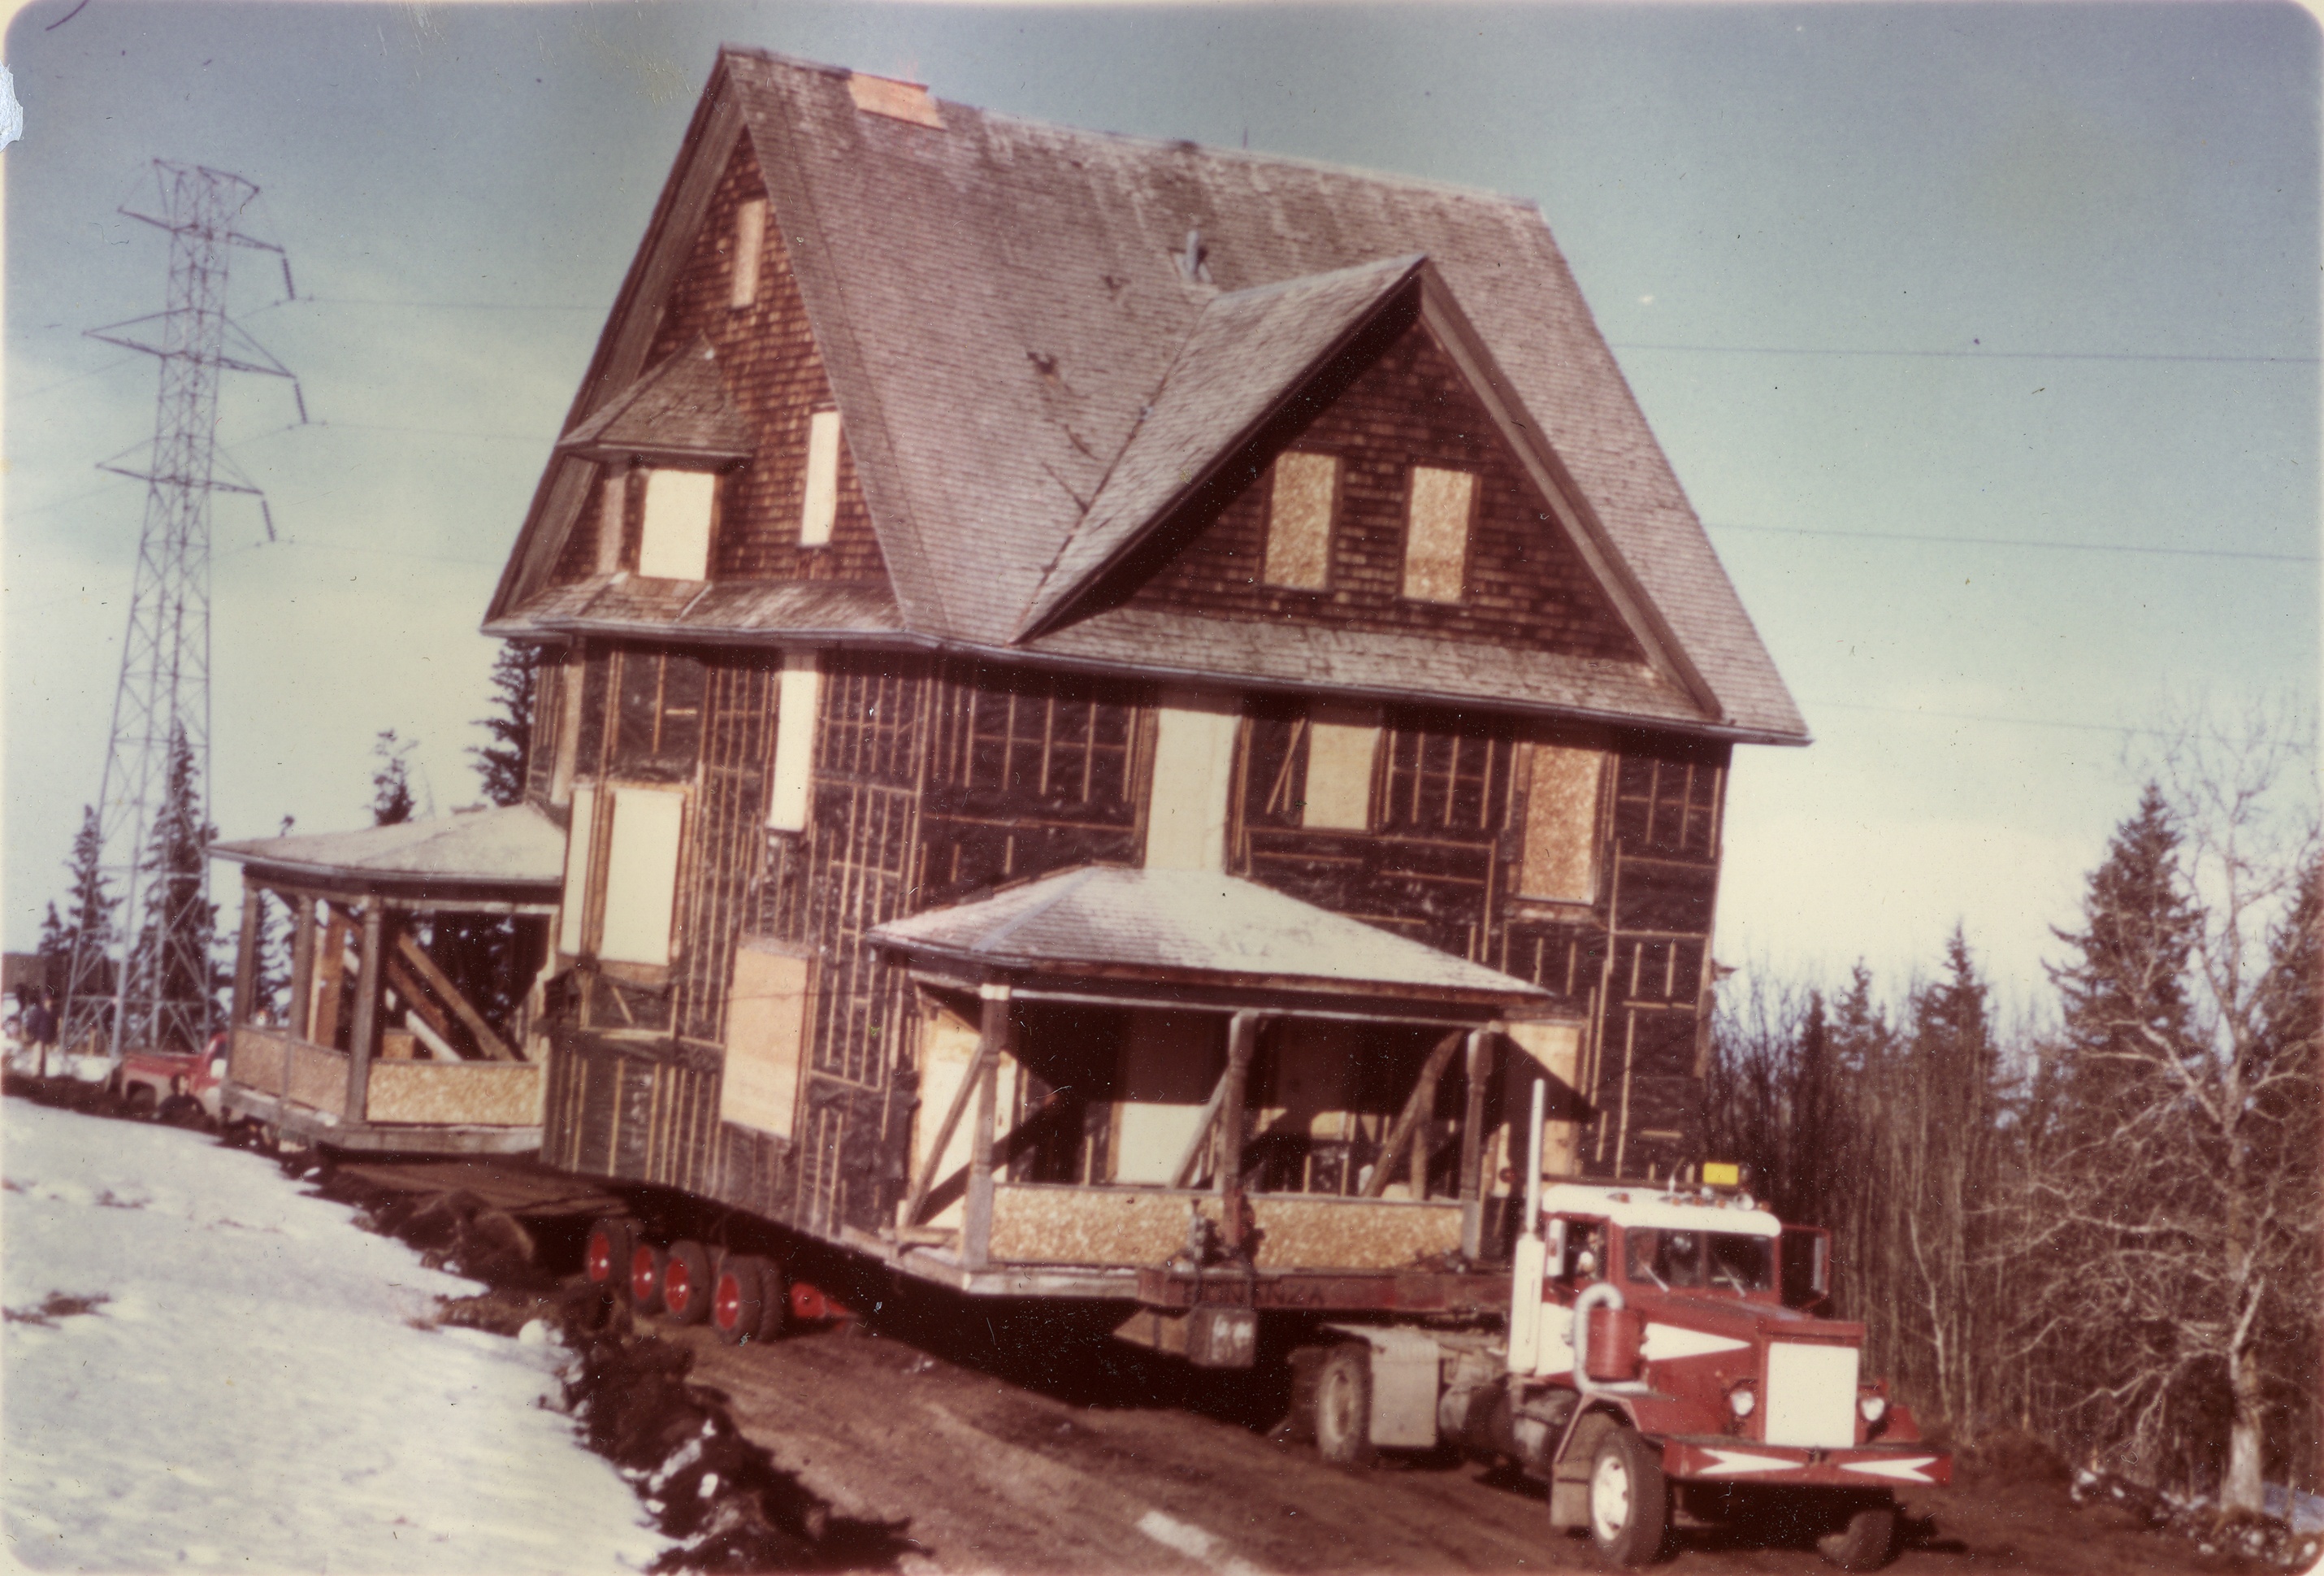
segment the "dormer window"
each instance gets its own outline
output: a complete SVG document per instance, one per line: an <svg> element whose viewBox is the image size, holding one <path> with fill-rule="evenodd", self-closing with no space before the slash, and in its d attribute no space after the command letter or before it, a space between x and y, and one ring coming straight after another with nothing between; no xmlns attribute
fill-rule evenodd
<svg viewBox="0 0 2324 1576"><path fill-rule="evenodd" d="M742 308L753 305L757 297L765 234L768 204L765 199L751 199L739 204L735 218L730 307Z"/></svg>
<svg viewBox="0 0 2324 1576"><path fill-rule="evenodd" d="M841 417L837 411L819 411L811 414L800 524L799 543L803 546L818 546L829 543L836 515L841 429Z"/></svg>
<svg viewBox="0 0 2324 1576"><path fill-rule="evenodd" d="M1466 552L1475 491L1473 473L1416 466L1411 472L1402 594L1407 598L1454 604L1462 599L1465 584Z"/></svg>
<svg viewBox="0 0 2324 1576"><path fill-rule="evenodd" d="M717 478L713 472L657 468L647 471L642 523L636 572L641 577L699 581L707 579L708 557Z"/></svg>
<svg viewBox="0 0 2324 1576"><path fill-rule="evenodd" d="M1306 589L1322 589L1328 582L1331 538L1339 463L1333 455L1286 450L1273 463L1262 575L1268 585Z"/></svg>

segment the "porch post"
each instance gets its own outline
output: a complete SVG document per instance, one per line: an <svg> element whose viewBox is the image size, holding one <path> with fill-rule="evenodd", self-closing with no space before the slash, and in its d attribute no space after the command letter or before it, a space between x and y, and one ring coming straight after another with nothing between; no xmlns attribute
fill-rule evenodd
<svg viewBox="0 0 2324 1576"><path fill-rule="evenodd" d="M294 905L291 979L284 1026L290 1038L309 1039L312 1015L312 991L316 946L316 900L310 895L300 895Z"/></svg>
<svg viewBox="0 0 2324 1576"><path fill-rule="evenodd" d="M232 996L227 1023L229 1045L232 1039L232 1032L248 1020L254 1006L259 941L262 932L263 893L245 872L243 885L244 895L243 911Z"/></svg>
<svg viewBox="0 0 2324 1576"><path fill-rule="evenodd" d="M1231 1018L1228 1059L1221 1106L1221 1157L1218 1171L1220 1189L1223 1196L1224 1239L1230 1249L1243 1246L1243 1200L1241 1155L1244 1145L1248 1074L1255 1049L1259 1015L1250 1011L1238 1011Z"/></svg>
<svg viewBox="0 0 2324 1576"><path fill-rule="evenodd" d="M378 1028L384 955L385 902L376 895L364 900L355 1007L350 1043L344 1124L357 1127L367 1121L368 1079Z"/></svg>
<svg viewBox="0 0 2324 1576"><path fill-rule="evenodd" d="M1463 1125L1460 1186L1462 1207L1462 1254L1473 1262L1482 1255L1482 1199L1483 1125L1486 1082L1491 1064L1491 1037L1497 1026L1489 1025L1472 1032L1468 1038L1465 1065L1466 1103Z"/></svg>
<svg viewBox="0 0 2324 1576"><path fill-rule="evenodd" d="M1002 1056L1013 1052L1012 991L1009 983L988 983L979 987L982 1001L978 1079L961 1246L964 1267L975 1272L988 1265L992 1215L994 1142L999 1063Z"/></svg>

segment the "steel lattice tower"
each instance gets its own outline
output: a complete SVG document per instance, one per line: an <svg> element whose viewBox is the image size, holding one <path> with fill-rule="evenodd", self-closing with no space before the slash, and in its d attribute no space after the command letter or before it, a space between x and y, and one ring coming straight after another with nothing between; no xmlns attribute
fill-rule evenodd
<svg viewBox="0 0 2324 1576"><path fill-rule="evenodd" d="M235 468L217 445L219 372L229 369L292 376L226 315L229 258L237 246L281 255L281 248L237 228L260 189L233 173L155 160L161 213L119 210L171 236L166 308L159 313L87 332L89 337L154 355L161 362L154 434L140 465L123 455L99 467L148 483L143 524L97 810L105 876L119 901L111 950L78 937L68 972L61 1040L69 1048L105 1049L115 1061L132 1046L199 1048L212 1028L206 816L209 803L209 567L211 494L259 492L245 480L219 479L216 468Z"/></svg>

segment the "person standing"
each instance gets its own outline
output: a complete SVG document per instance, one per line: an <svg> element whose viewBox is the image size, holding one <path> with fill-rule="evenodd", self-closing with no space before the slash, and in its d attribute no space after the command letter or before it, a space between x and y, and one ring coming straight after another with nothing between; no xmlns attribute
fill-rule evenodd
<svg viewBox="0 0 2324 1576"><path fill-rule="evenodd" d="M47 1076L50 1052L56 1043L59 1028L56 997L53 989L43 989L38 1000L22 1015L21 1030L24 1041L35 1049L37 1059L37 1073L42 1079Z"/></svg>

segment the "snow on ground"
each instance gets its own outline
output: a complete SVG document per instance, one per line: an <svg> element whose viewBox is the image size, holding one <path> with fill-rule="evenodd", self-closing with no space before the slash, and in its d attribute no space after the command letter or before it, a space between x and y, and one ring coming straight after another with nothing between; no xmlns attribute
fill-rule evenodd
<svg viewBox="0 0 2324 1576"><path fill-rule="evenodd" d="M8 1554L33 1568L121 1571L208 1566L374 1573L635 1571L670 1545L645 1525L634 1492L555 1410L565 1352L531 1326L521 1340L427 1322L438 1297L478 1292L476 1283L424 1268L406 1246L352 1227L347 1208L308 1196L268 1160L179 1129L90 1117L11 1099L0 1102L3 1331L0 1338L0 1528Z"/></svg>

